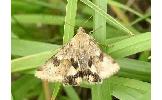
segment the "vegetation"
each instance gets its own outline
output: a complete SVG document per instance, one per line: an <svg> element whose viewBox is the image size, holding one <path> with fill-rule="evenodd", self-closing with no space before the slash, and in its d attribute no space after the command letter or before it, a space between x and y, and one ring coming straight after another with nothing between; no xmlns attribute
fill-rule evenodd
<svg viewBox="0 0 162 100"><path fill-rule="evenodd" d="M151 46L150 41L151 41L150 32L150 16L150 0L143 0L145 1L137 0L91 0L44 0L12 0L12 47L11 58L12 56L12 65L11 69L12 77L12 100L59 100L150 100L151 98L150 94L151 84L151 70L151 57L150 50ZM45 63L46 60L57 52L58 48L63 44L67 42L72 38L76 31L79 26L82 26L88 32L94 30L92 34L95 38L97 42L101 47L103 51L112 56L119 64L121 68L118 74L108 79L104 80L103 84L99 85L84 85L84 84L79 87L64 87L59 83L48 83L34 77L34 73L37 67Z"/></svg>

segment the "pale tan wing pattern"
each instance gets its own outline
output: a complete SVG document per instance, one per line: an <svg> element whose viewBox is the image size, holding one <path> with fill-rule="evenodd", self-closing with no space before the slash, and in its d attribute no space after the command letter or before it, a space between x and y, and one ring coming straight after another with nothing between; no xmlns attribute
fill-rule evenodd
<svg viewBox="0 0 162 100"><path fill-rule="evenodd" d="M103 79L107 78L113 75L114 74L115 74L119 71L120 67L119 66L115 61L116 60L112 59L113 58L107 55L108 54L103 53L103 57L102 61L101 61L97 64L96 68L100 77Z"/></svg>
<svg viewBox="0 0 162 100"><path fill-rule="evenodd" d="M48 80L50 82L62 82L64 78L71 66L71 64L69 60L65 59L64 59L58 62L60 63L57 65L56 64L55 60L54 60L51 58L46 64L41 67L36 71L35 76L39 78L44 80Z"/></svg>

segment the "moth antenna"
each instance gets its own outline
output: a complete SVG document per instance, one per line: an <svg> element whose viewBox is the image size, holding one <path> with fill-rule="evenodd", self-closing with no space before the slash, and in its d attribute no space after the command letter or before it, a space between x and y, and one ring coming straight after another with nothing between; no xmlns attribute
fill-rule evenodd
<svg viewBox="0 0 162 100"><path fill-rule="evenodd" d="M110 48L114 46L113 44L106 44L108 45L104 44L98 42L96 43L102 46L104 46Z"/></svg>
<svg viewBox="0 0 162 100"><path fill-rule="evenodd" d="M80 23L85 22L80 26L84 26L93 16L90 16L86 21L83 21Z"/></svg>
<svg viewBox="0 0 162 100"><path fill-rule="evenodd" d="M74 26L69 23L65 22L65 24L70 25L68 26L74 27L74 30L77 30L77 27Z"/></svg>

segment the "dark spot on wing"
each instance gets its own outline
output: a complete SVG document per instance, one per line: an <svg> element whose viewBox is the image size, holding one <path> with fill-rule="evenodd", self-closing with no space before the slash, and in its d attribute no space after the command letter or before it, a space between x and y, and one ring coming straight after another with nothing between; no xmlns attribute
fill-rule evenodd
<svg viewBox="0 0 162 100"><path fill-rule="evenodd" d="M73 60L75 59L73 58L71 58L71 62L72 66L76 69L79 67L78 64L78 62Z"/></svg>
<svg viewBox="0 0 162 100"><path fill-rule="evenodd" d="M83 72L82 71L78 71L75 75L78 77L84 78L83 77Z"/></svg>
<svg viewBox="0 0 162 100"><path fill-rule="evenodd" d="M92 74L92 73L89 69L85 69L87 70L79 71L74 75L74 78L78 78L79 77L83 78L84 76L88 76Z"/></svg>
<svg viewBox="0 0 162 100"><path fill-rule="evenodd" d="M55 58L54 56L53 61L54 66L59 66L60 64L60 60L58 60L56 56Z"/></svg>
<svg viewBox="0 0 162 100"><path fill-rule="evenodd" d="M91 67L92 65L92 57L90 57L90 59L88 61L88 66Z"/></svg>
<svg viewBox="0 0 162 100"><path fill-rule="evenodd" d="M64 84L67 85L67 84L70 85L75 85L73 86L77 85L77 81L76 83L74 76L71 75L64 78Z"/></svg>
<svg viewBox="0 0 162 100"><path fill-rule="evenodd" d="M74 62L74 58L72 58L69 60L73 63Z"/></svg>
<svg viewBox="0 0 162 100"><path fill-rule="evenodd" d="M103 53L100 53L99 60L102 61L103 61Z"/></svg>
<svg viewBox="0 0 162 100"><path fill-rule="evenodd" d="M94 73L92 74L93 78L93 82L101 82L101 79L97 73Z"/></svg>

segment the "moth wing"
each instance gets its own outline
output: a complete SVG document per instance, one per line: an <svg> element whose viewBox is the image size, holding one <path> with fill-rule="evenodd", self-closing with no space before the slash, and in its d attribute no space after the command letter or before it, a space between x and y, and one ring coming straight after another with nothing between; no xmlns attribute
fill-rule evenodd
<svg viewBox="0 0 162 100"><path fill-rule="evenodd" d="M46 62L46 64L41 67L36 71L35 76L43 80L48 80L50 82L61 82L63 81L65 76L70 68L71 65L69 60L67 59L59 60L61 61L57 62L52 58Z"/></svg>
<svg viewBox="0 0 162 100"><path fill-rule="evenodd" d="M110 56L106 55L108 54L103 53L103 60L98 63L96 67L96 68L98 72L98 76L99 74L100 78L104 79L109 77L115 74L119 71L120 67L119 67L118 63L116 63L114 59Z"/></svg>

